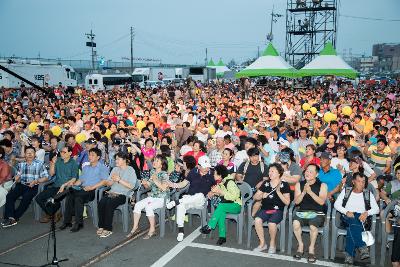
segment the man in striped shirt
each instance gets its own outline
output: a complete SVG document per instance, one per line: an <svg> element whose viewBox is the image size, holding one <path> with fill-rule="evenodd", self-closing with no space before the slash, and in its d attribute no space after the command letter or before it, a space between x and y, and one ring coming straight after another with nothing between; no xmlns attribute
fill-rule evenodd
<svg viewBox="0 0 400 267"><path fill-rule="evenodd" d="M38 184L48 181L48 173L43 162L35 159L35 147L30 146L25 149L25 161L18 164L17 172L14 178L16 184L7 195L6 200L4 216L4 221L1 223L4 228L16 225L18 220L19 220L27 209L38 191ZM17 209L15 209L15 201L22 196L22 199Z"/></svg>
<svg viewBox="0 0 400 267"><path fill-rule="evenodd" d="M388 174L390 173L391 163L391 157L390 148L386 145L388 144L386 140L382 138L377 141L377 145L375 146L370 146L368 149L367 154L371 159L372 164L375 166L375 170L379 170L380 171L384 174Z"/></svg>

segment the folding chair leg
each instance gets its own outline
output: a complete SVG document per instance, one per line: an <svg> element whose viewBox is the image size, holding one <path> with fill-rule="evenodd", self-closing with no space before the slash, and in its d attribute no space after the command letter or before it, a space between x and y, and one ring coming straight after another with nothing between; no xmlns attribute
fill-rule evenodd
<svg viewBox="0 0 400 267"><path fill-rule="evenodd" d="M251 225L253 224L250 220L249 218L248 224L247 231L248 229L247 234L247 248L250 248L251 241L252 231L253 226Z"/></svg>
<svg viewBox="0 0 400 267"><path fill-rule="evenodd" d="M129 224L129 211L128 207L127 207L123 209L121 214L123 226L123 230L124 232L128 232Z"/></svg>
<svg viewBox="0 0 400 267"><path fill-rule="evenodd" d="M190 228L191 227L193 226L193 218L191 214L186 215L188 216L189 224Z"/></svg>
<svg viewBox="0 0 400 267"><path fill-rule="evenodd" d="M383 266L384 266L385 262L386 246L387 235L385 231L384 233L385 229L383 225L382 227L382 231L381 248L381 252L380 254L381 258L380 265Z"/></svg>
<svg viewBox="0 0 400 267"><path fill-rule="evenodd" d="M238 233L238 244L242 244L243 234L243 220L241 217L237 223Z"/></svg>
<svg viewBox="0 0 400 267"><path fill-rule="evenodd" d="M287 227L281 227L279 228L280 234L280 252L283 253L285 252L285 228ZM285 224L285 221L282 223Z"/></svg>
<svg viewBox="0 0 400 267"><path fill-rule="evenodd" d="M331 253L331 260L334 260L335 259L336 251L337 239L339 238L336 236L336 232L333 232L332 235Z"/></svg>
<svg viewBox="0 0 400 267"><path fill-rule="evenodd" d="M327 234L324 234L320 237L323 239L324 251L324 257L327 261L329 258L329 233L325 233Z"/></svg>
<svg viewBox="0 0 400 267"><path fill-rule="evenodd" d="M207 211L204 209L202 209L201 214L201 222L202 220L201 226L204 227L207 223Z"/></svg>
<svg viewBox="0 0 400 267"><path fill-rule="evenodd" d="M292 250L293 234L293 228L289 225L288 241L288 247L287 254L291 254Z"/></svg>
<svg viewBox="0 0 400 267"><path fill-rule="evenodd" d="M160 213L159 221L160 229L160 238L163 238L165 234L165 211L163 208Z"/></svg>
<svg viewBox="0 0 400 267"><path fill-rule="evenodd" d="M375 252L376 248L375 244L370 247L370 252L371 258L370 256L371 261L371 265L375 265L376 261L376 254Z"/></svg>
<svg viewBox="0 0 400 267"><path fill-rule="evenodd" d="M34 217L36 221L39 221L41 216L41 210L40 206L36 203L35 199L33 199L33 204L32 202L34 211Z"/></svg>

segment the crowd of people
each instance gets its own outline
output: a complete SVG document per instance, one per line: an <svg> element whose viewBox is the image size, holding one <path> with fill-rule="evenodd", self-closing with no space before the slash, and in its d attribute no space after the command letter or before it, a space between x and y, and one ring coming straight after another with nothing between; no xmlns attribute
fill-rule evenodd
<svg viewBox="0 0 400 267"><path fill-rule="evenodd" d="M62 222L60 229L70 228L71 232L78 232L83 227L84 205L95 199L99 188L106 188L98 203L98 236L105 238L112 234L114 210L130 198L133 212L133 226L128 238L139 232L139 222L143 209L150 225L145 239L152 238L156 233L155 210L164 206L169 209L176 208L177 240L183 241L185 214L188 209L208 207L213 212L207 224L200 229L204 235L218 228L219 233L218 246L226 243L225 217L229 214L239 214L248 203L243 203L240 184L248 184L252 191L251 212L260 244L253 250L276 253L276 237L279 223L284 219L284 209L294 202L293 231L298 243L294 259L306 257L309 263L317 261L315 247L319 229L325 222L328 201L341 215L342 228L347 229L345 256L345 263L352 264L358 250L361 260L369 258L369 250L362 238L362 232L371 226L372 215L380 215L387 204L400 199L400 87L386 85L380 89L339 84L335 89L318 84L295 89L289 87L282 81L271 81L260 87L241 88L239 83L198 83L194 92L183 86L147 90L118 88L93 94L80 87L71 93L57 87L57 94L48 95L33 89L0 89L0 120L1 125L0 158L0 205L4 207L3 228L15 226L34 199L47 215L39 220L44 223L50 222L50 215L55 214L55 219ZM400 204L385 219L388 233L394 231L392 261L394 266L400 266ZM65 209L61 212L59 202L49 207L46 200L66 191ZM310 226L310 244L306 249L302 236L303 226ZM133 190L139 188L145 192L143 199L132 197ZM269 245L265 241L263 223L268 223ZM178 199L171 194L184 189L185 193Z"/></svg>

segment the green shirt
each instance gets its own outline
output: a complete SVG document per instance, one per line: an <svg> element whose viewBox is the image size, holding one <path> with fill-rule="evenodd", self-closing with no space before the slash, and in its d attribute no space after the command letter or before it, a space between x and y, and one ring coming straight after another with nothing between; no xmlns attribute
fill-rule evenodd
<svg viewBox="0 0 400 267"><path fill-rule="evenodd" d="M391 200L400 199L400 181L396 179L391 181L385 186L385 190Z"/></svg>
<svg viewBox="0 0 400 267"><path fill-rule="evenodd" d="M171 157L167 157L168 167L168 173L172 173L174 171L175 165L174 161Z"/></svg>
<svg viewBox="0 0 400 267"><path fill-rule="evenodd" d="M164 198L169 193L169 189L165 190L167 191L163 191L151 180L153 179L149 179L148 181L150 184L150 190L151 188L150 196L156 198ZM162 171L158 173L157 178L160 183L166 182L169 180L169 176L167 172L163 171ZM150 172L150 178L155 172L155 170L153 168Z"/></svg>
<svg viewBox="0 0 400 267"><path fill-rule="evenodd" d="M78 165L74 159L72 157L66 164L62 158L58 158L56 163L55 166L55 171L53 187L60 187L65 183L73 178L79 179L78 178Z"/></svg>

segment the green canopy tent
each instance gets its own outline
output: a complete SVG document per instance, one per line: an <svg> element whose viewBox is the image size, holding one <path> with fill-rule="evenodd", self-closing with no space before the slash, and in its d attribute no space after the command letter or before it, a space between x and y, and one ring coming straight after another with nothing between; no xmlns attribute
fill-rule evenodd
<svg viewBox="0 0 400 267"><path fill-rule="evenodd" d="M331 43L327 43L324 48L320 53L320 55L313 60L308 64L298 71L300 77L311 76L323 76L330 75L350 78L355 79L359 73L350 66L339 56L337 54L332 44Z"/></svg>
<svg viewBox="0 0 400 267"><path fill-rule="evenodd" d="M206 67L212 68L216 66L213 60L211 58Z"/></svg>
<svg viewBox="0 0 400 267"><path fill-rule="evenodd" d="M221 58L218 63L215 65L216 73L217 77L223 77L225 72L230 71L230 70L223 62Z"/></svg>
<svg viewBox="0 0 400 267"><path fill-rule="evenodd" d="M266 76L285 77L297 77L297 71L282 58L272 44L273 43L269 43L265 50L264 49L263 55L247 67L235 75L236 78L247 77L262 77Z"/></svg>

